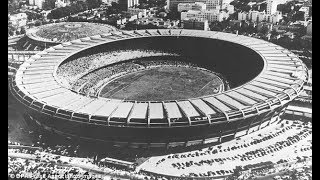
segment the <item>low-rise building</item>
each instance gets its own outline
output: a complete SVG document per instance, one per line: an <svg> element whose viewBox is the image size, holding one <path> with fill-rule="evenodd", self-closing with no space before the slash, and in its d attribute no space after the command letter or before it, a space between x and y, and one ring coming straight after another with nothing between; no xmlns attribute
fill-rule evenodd
<svg viewBox="0 0 320 180"><path fill-rule="evenodd" d="M299 11L304 12L304 19L305 21L308 17L309 19L309 10L310 10L308 6L302 6L299 10Z"/></svg>
<svg viewBox="0 0 320 180"><path fill-rule="evenodd" d="M151 18L144 18L138 19L136 20L136 24L141 25L146 25L150 24L163 28L168 28L176 26L180 23L179 22L178 20L169 20L165 21L161 18L153 17L149 17Z"/></svg>
<svg viewBox="0 0 320 180"><path fill-rule="evenodd" d="M178 12L193 10L199 10L197 11L206 10L206 4L202 2L196 2L194 3L179 3L178 6Z"/></svg>
<svg viewBox="0 0 320 180"><path fill-rule="evenodd" d="M128 8L127 12L132 15L138 15L138 18L142 18L147 16L147 10L146 9L132 8Z"/></svg>
<svg viewBox="0 0 320 180"><path fill-rule="evenodd" d="M42 17L44 17L44 19L47 19L48 14L53 10L43 10L39 13L41 13Z"/></svg>
<svg viewBox="0 0 320 180"><path fill-rule="evenodd" d="M186 12L181 12L181 21L185 20L186 19L207 19L209 23L210 22L218 21L220 22L229 17L229 14L223 11L220 12L219 10L212 10L198 11L190 10Z"/></svg>
<svg viewBox="0 0 320 180"><path fill-rule="evenodd" d="M55 8L57 8L66 7L68 5L67 0L56 0L55 3Z"/></svg>
<svg viewBox="0 0 320 180"><path fill-rule="evenodd" d="M44 3L45 5L45 0L29 0L29 5L36 6L40 9L43 9Z"/></svg>
<svg viewBox="0 0 320 180"><path fill-rule="evenodd" d="M254 22L262 22L264 21L269 22L275 24L279 22L282 18L282 13L278 11L276 13L272 14L268 14L264 11L261 12L257 11L251 11L247 12L239 12L238 15L238 20L246 20Z"/></svg>
<svg viewBox="0 0 320 180"><path fill-rule="evenodd" d="M185 29L189 29L204 30L209 30L209 27L208 20L204 19L186 19L182 21L183 25L184 30Z"/></svg>
<svg viewBox="0 0 320 180"><path fill-rule="evenodd" d="M249 17L249 13L245 12L239 12L238 15L238 20L240 21L245 20L249 20L250 18Z"/></svg>
<svg viewBox="0 0 320 180"><path fill-rule="evenodd" d="M167 0L167 8L171 10L176 10L178 6L179 3L190 3L201 2L205 4L206 4L207 11L208 10L213 9L217 9L217 8L221 9L222 4L229 4L234 0Z"/></svg>
<svg viewBox="0 0 320 180"><path fill-rule="evenodd" d="M228 10L226 11L230 14L232 14L236 11L234 11L234 6L229 4L224 4L223 6L222 4L222 9Z"/></svg>
<svg viewBox="0 0 320 180"><path fill-rule="evenodd" d="M27 22L27 14L25 13L19 13L17 14L9 15L8 22L8 24L10 24L15 27L19 28L23 26L26 26Z"/></svg>
<svg viewBox="0 0 320 180"><path fill-rule="evenodd" d="M273 25L274 24L265 22L262 22L258 23L256 27L258 31L261 31L262 28L266 28L269 30L267 31L272 31L273 27Z"/></svg>
<svg viewBox="0 0 320 180"><path fill-rule="evenodd" d="M280 4L285 4L287 0L267 0L267 7L266 11L267 9L266 13L270 15L275 13L277 10L277 6Z"/></svg>
<svg viewBox="0 0 320 180"><path fill-rule="evenodd" d="M282 13L278 11L274 14L270 15L267 14L266 17L266 21L271 23L276 24L280 22L281 19L282 21Z"/></svg>
<svg viewBox="0 0 320 180"><path fill-rule="evenodd" d="M312 22L307 25L307 30L306 35L311 36L312 36Z"/></svg>

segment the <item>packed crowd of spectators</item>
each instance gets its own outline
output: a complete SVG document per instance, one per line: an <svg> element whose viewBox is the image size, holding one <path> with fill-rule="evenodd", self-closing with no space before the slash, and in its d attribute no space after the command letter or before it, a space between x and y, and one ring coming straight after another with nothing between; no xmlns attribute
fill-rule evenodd
<svg viewBox="0 0 320 180"><path fill-rule="evenodd" d="M178 56L177 54L158 51L146 50L119 50L115 51L98 53L94 54L68 61L62 63L57 70L57 74L60 79L65 79L69 83L69 87L76 82L79 78L92 71L99 68L115 63L122 61L130 60L144 57L161 56Z"/></svg>
<svg viewBox="0 0 320 180"><path fill-rule="evenodd" d="M150 60L145 61L138 61L137 63L141 64L142 65L146 68L149 68L159 66L169 66L186 67L197 67L197 65L189 62L181 61L167 60L163 60L155 57L151 58L148 59ZM164 57L163 59L165 59ZM178 60L178 58L176 59Z"/></svg>
<svg viewBox="0 0 320 180"><path fill-rule="evenodd" d="M111 66L100 68L91 72L90 72L76 81L72 88L74 90L83 94L92 96L96 95L96 89L98 88L93 88L96 84L97 86L100 81L105 81L113 77L114 76L130 72L136 71L142 68L142 67L138 65L131 62L127 62L129 63L124 63L118 64Z"/></svg>
<svg viewBox="0 0 320 180"><path fill-rule="evenodd" d="M57 76L60 82L66 87L84 95L92 96L96 96L98 91L108 79L115 77L119 75L139 70L161 66L191 67L211 72L216 74L223 79L225 85L227 84L226 88L229 89L229 83L218 73L209 70L191 62L188 58L175 53L165 52L154 50L116 50L114 51L98 53L70 60L64 61L57 70Z"/></svg>
<svg viewBox="0 0 320 180"><path fill-rule="evenodd" d="M166 60L162 60L158 57L151 57L146 60L140 60L138 59L121 63L117 63L112 65L100 67L98 69L94 69L88 72L84 75L76 80L72 81L75 82L71 85L71 89L76 92L84 95L93 96L97 96L98 91L106 82L115 77L136 71L160 66L170 66L185 67L200 68L195 64L187 62L182 61ZM164 59L166 57L161 57Z"/></svg>

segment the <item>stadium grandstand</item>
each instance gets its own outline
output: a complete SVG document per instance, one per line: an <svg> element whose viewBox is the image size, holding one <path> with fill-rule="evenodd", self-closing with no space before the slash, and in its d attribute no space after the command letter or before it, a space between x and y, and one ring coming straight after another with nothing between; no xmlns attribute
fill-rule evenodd
<svg viewBox="0 0 320 180"><path fill-rule="evenodd" d="M207 32L192 30L142 30L101 34L70 41L48 48L26 60L17 71L16 75L10 87L13 94L25 107L29 115L35 123L48 130L63 135L92 141L107 142L116 146L138 148L154 147L169 148L180 146L188 146L226 142L236 138L244 136L276 124L279 120L279 116L292 100L300 94L304 85L308 80L308 73L306 67L298 57L289 51L281 47L265 41L244 36L219 32ZM154 53L162 50L159 57L162 61L164 56L169 56L169 61L177 63L170 58L183 55L186 64L199 68L205 67L208 71L217 72L227 82L230 88L219 92L200 96L170 100L142 100L138 98L126 99L113 98L112 95L105 97L85 95L72 89L70 77L75 72L79 72L75 78L75 82L85 75L100 68L104 69L110 67L123 69L122 64L126 68L133 67L128 73L121 70L115 72L115 80L131 73L140 72L141 65L131 63L138 58L151 58L154 62ZM86 64L79 64L72 69L67 68L63 72L70 75L61 76L61 67L74 61L101 53L122 51L137 52L141 55L146 51L150 52L142 56L131 58L122 57L118 63L113 60L95 61L96 66L90 66L90 61ZM104 77L93 84L110 82L110 77ZM227 48L231 53L225 53Z"/></svg>

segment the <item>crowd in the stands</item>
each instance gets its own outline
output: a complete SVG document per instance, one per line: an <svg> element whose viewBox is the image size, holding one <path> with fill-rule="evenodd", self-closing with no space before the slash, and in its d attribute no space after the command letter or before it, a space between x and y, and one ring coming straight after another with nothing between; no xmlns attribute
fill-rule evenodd
<svg viewBox="0 0 320 180"><path fill-rule="evenodd" d="M136 71L149 68L160 66L170 66L189 67L200 68L193 64L188 62L168 60L159 60L159 57L152 57L147 60L135 60L127 62L119 63L96 68L92 68L91 65L82 66L76 71L80 72L78 75L73 72L68 75L62 73L62 69L66 68L66 66L62 64L63 68L58 69L60 75L65 76L72 90L83 95L96 96L98 91L106 82L115 77ZM81 72L87 71L85 74L81 73ZM79 74L83 75L78 78ZM89 71L84 69L92 69ZM75 62L69 62L72 64ZM69 69L70 72L70 68Z"/></svg>
<svg viewBox="0 0 320 180"><path fill-rule="evenodd" d="M118 51L105 52L89 55L71 60L68 60L62 63L57 70L57 74L61 79L65 79L68 83L72 84L81 77L90 72L94 70L114 63L146 57L161 56L178 56L177 54L158 51L146 50L116 50Z"/></svg>

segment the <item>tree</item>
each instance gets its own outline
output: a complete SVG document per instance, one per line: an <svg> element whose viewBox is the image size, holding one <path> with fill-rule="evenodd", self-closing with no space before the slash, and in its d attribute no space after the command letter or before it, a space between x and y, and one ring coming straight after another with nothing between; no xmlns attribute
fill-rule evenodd
<svg viewBox="0 0 320 180"><path fill-rule="evenodd" d="M175 20L181 19L180 18L180 14L177 10L173 10L168 13L166 18L168 19Z"/></svg>
<svg viewBox="0 0 320 180"><path fill-rule="evenodd" d="M14 31L10 29L8 32L9 35L12 36L14 35Z"/></svg>
<svg viewBox="0 0 320 180"><path fill-rule="evenodd" d="M267 26L263 26L260 30L259 32L263 34L264 35L268 33L269 32L269 28Z"/></svg>
<svg viewBox="0 0 320 180"><path fill-rule="evenodd" d="M87 4L89 9L91 9L96 8L100 6L102 2L101 0L87 0L86 3Z"/></svg>
<svg viewBox="0 0 320 180"><path fill-rule="evenodd" d="M294 19L291 21L295 21L293 22L298 21L303 21L304 19L304 15L305 13L301 11L297 11L293 16L292 18Z"/></svg>
<svg viewBox="0 0 320 180"><path fill-rule="evenodd" d="M241 174L240 172L243 170L242 166L236 166L234 170L233 174L227 177L227 180L237 180L238 178Z"/></svg>
<svg viewBox="0 0 320 180"><path fill-rule="evenodd" d="M35 26L41 26L42 24L42 22L40 21L36 21L35 24Z"/></svg>
<svg viewBox="0 0 320 180"><path fill-rule="evenodd" d="M25 27L21 27L20 33L23 34L27 33L26 32L26 31Z"/></svg>
<svg viewBox="0 0 320 180"><path fill-rule="evenodd" d="M124 28L126 30L133 30L137 29L137 27L138 25L133 22L130 22L126 23L126 24Z"/></svg>
<svg viewBox="0 0 320 180"><path fill-rule="evenodd" d="M28 21L29 20L33 20L37 19L37 15L34 13L28 13L27 16Z"/></svg>
<svg viewBox="0 0 320 180"><path fill-rule="evenodd" d="M223 31L221 30L223 29L218 26L210 26L210 30L213 31Z"/></svg>
<svg viewBox="0 0 320 180"><path fill-rule="evenodd" d="M294 3L293 2L289 2L285 4L280 4L277 6L277 10L281 12L283 13L281 14L286 14L291 12L292 10L293 5L294 7Z"/></svg>

